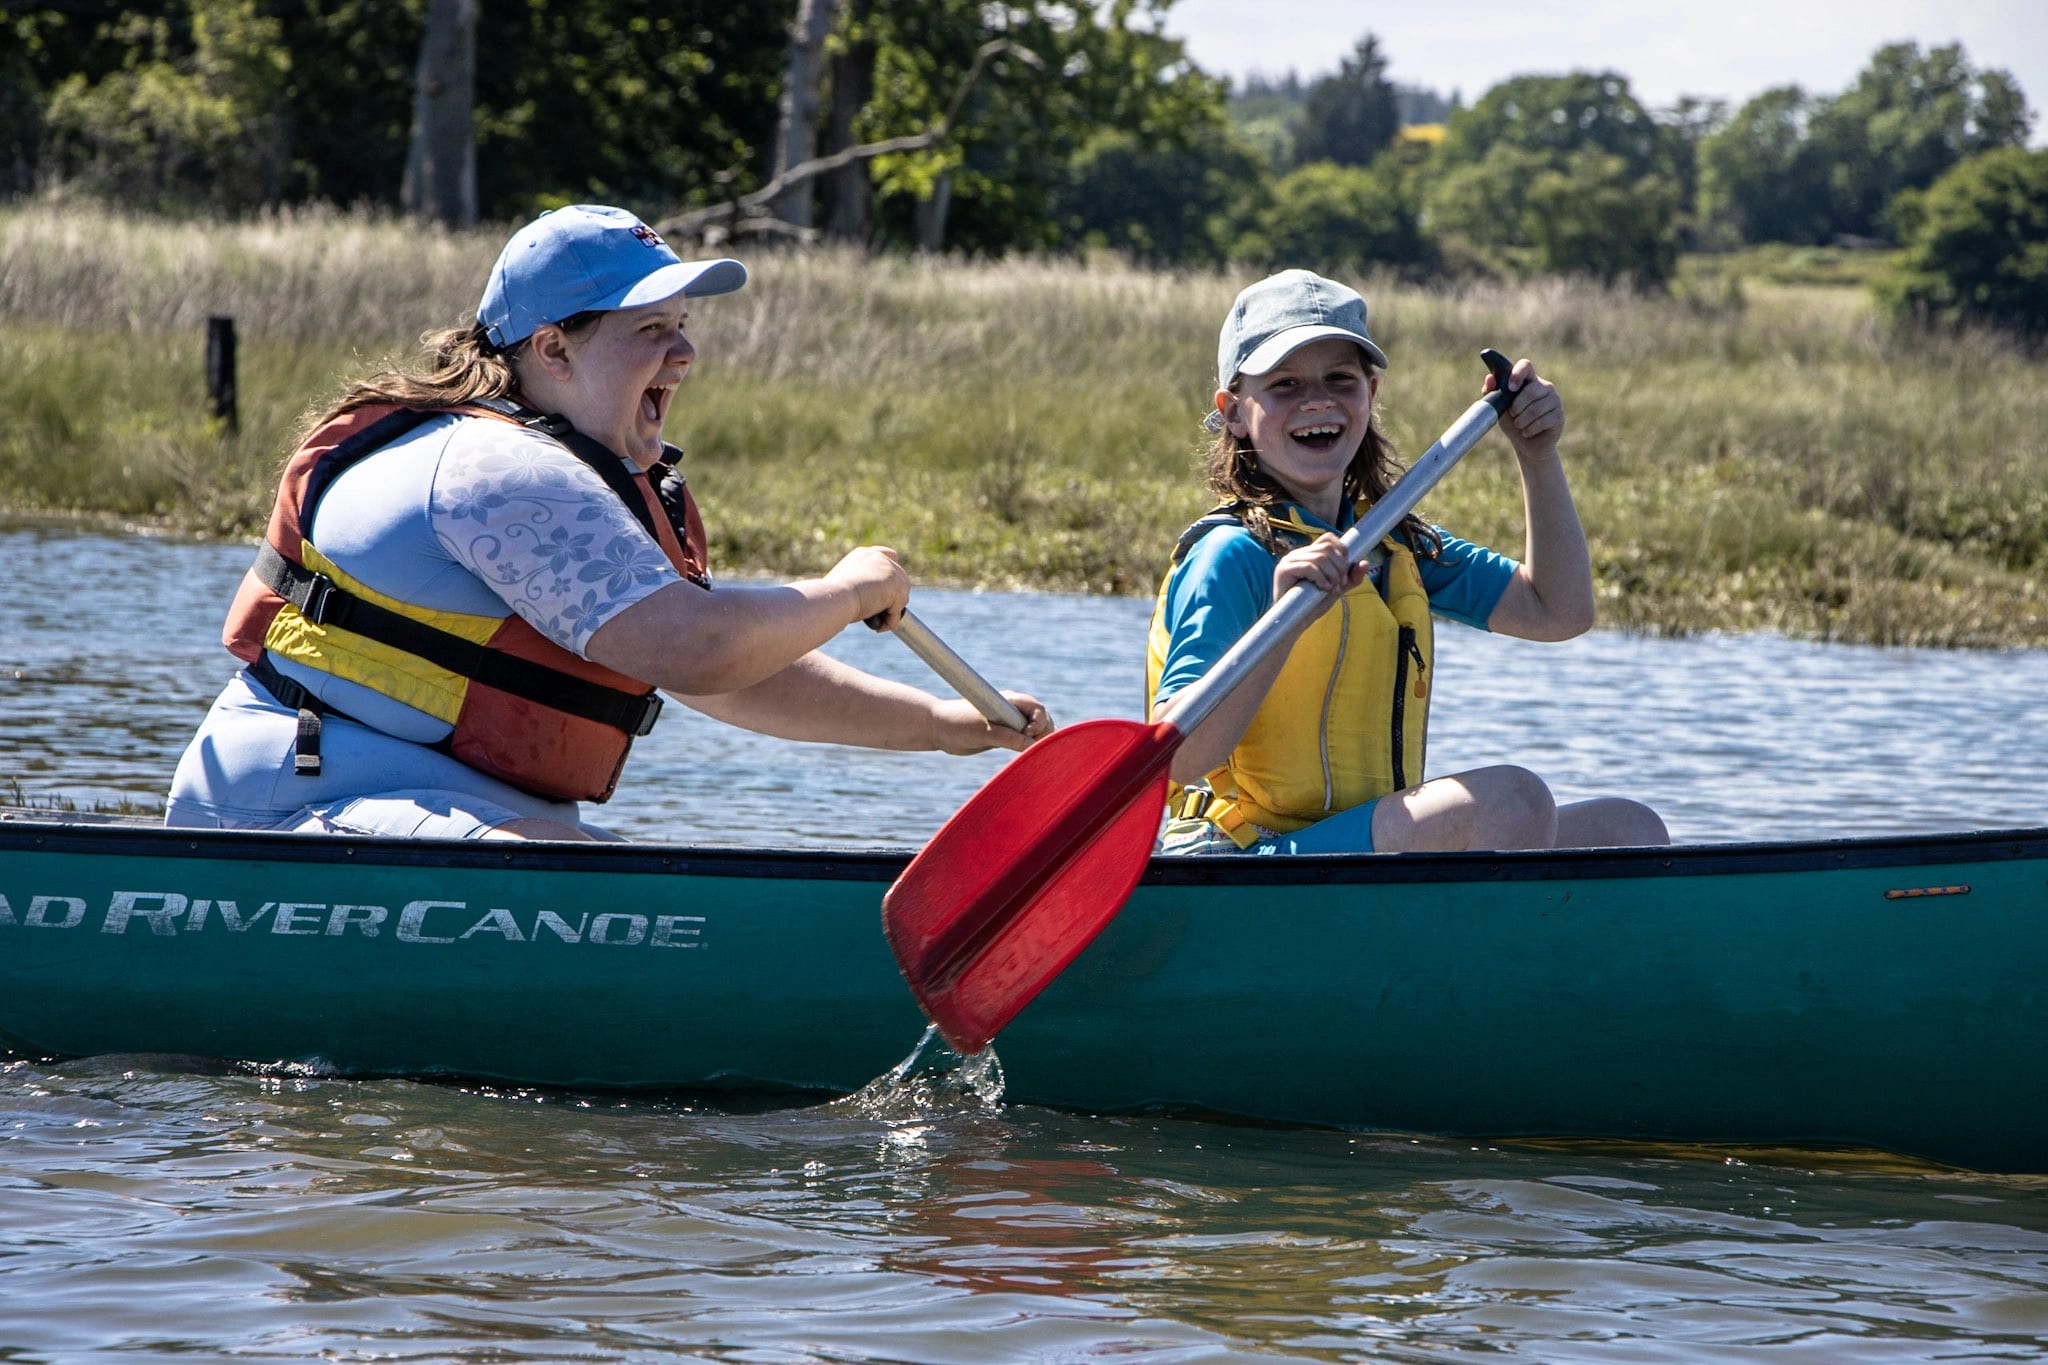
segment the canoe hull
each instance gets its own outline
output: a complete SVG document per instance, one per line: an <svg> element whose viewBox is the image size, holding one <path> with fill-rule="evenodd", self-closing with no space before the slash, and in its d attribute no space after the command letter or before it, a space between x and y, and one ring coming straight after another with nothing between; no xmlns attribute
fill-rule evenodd
<svg viewBox="0 0 2048 1365"><path fill-rule="evenodd" d="M1989 1170L2048 1171L2048 830L1919 838L1586 853L1156 861L1122 915L998 1040L1010 1100L1109 1111L1159 1105L1273 1120L1474 1136L1569 1136L1872 1146ZM464 1077L569 1088L742 1086L849 1092L901 1060L924 1025L882 939L878 904L907 855L413 842L188 832L18 817L0 821L0 1042L37 1054L163 1053L315 1064L347 1073Z"/></svg>

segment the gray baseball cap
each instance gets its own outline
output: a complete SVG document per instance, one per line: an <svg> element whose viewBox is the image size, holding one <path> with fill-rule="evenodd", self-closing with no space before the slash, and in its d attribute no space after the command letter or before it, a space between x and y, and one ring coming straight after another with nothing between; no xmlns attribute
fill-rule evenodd
<svg viewBox="0 0 2048 1365"><path fill-rule="evenodd" d="M1240 292L1220 331L1218 358L1218 387L1226 390L1238 375L1264 375L1301 346L1327 338L1344 338L1356 343L1375 366L1388 368L1388 358L1367 333L1367 304L1356 290L1303 269L1290 269L1261 280Z"/></svg>

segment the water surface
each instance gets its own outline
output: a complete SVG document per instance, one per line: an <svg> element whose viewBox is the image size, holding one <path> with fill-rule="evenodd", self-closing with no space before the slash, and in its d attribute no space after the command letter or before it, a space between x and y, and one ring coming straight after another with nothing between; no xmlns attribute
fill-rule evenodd
<svg viewBox="0 0 2048 1365"><path fill-rule="evenodd" d="M1428 769L1436 775L1496 762L1520 762L1546 775L1564 800L1617 791L1651 801L1683 842L1723 842L2048 824L2048 652L1938 652L1824 644L1759 635L1660 639L1600 631L1564 644L1535 644L1441 625ZM249 547L95 535L59 528L0 530L0 780L41 801L160 803L177 755L234 666L218 642L221 619L250 555ZM637 744L618 797L592 814L629 837L700 842L905 847L920 845L1003 761L788 744L747 734L671 704L653 734ZM1134 599L920 592L917 613L989 680L1045 699L1061 721L1140 714L1143 639L1151 604ZM924 686L942 687L900 643L858 628L842 633L829 651L863 668Z"/></svg>
<svg viewBox="0 0 2048 1365"><path fill-rule="evenodd" d="M1874 1154L1472 1142L1219 1123L1180 1115L1096 1117L992 1102L923 1072L913 1102L782 1104L516 1091L239 1068L191 1058L0 1059L0 1360L947 1361L1890 1362L2048 1360L2048 1179L1950 1171ZM2048 655L1871 650L1752 637L1668 641L1599 633L1566 645L1528 645L1445 627L1431 771L1516 760L1543 771L1566 798L1622 790L1658 804L1681 840L1720 841L2040 824L2048 785ZM0 793L86 804L159 799L177 752L231 668L216 630L248 549L22 528L0 532ZM637 751L607 821L635 837L739 843L915 846L1003 761L797 747L749 737L676 709ZM1046 698L1063 719L1137 714L1144 602L931 592L918 612L986 675ZM923 667L896 643L854 630L833 649L862 666L922 683Z"/></svg>

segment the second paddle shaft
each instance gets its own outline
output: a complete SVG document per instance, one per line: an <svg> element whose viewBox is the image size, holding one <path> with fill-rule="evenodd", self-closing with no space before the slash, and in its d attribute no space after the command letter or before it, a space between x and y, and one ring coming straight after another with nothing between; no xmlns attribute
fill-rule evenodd
<svg viewBox="0 0 2048 1365"><path fill-rule="evenodd" d="M922 621L906 609L900 616L893 633L989 721L1021 733L1025 731L1028 723L1022 712L925 626Z"/></svg>

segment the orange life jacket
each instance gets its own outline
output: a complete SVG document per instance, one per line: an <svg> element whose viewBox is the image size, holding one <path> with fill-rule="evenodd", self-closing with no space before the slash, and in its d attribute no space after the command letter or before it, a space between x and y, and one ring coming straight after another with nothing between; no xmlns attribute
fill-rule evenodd
<svg viewBox="0 0 2048 1365"><path fill-rule="evenodd" d="M548 435L602 476L686 578L708 588L706 533L671 452L655 472L660 486L561 418L537 415L503 399L450 408L420 409L380 403L338 414L309 435L286 463L263 544L237 592L222 635L226 646L277 699L302 711L297 771L318 773L318 716L335 712L270 665L268 654L374 689L454 727L439 747L479 771L546 798L603 801L611 797L633 739L650 731L662 703L647 684L589 661L553 643L509 609L502 617L436 611L378 593L339 570L306 536L319 501L340 472L427 421L445 414L515 422Z"/></svg>

